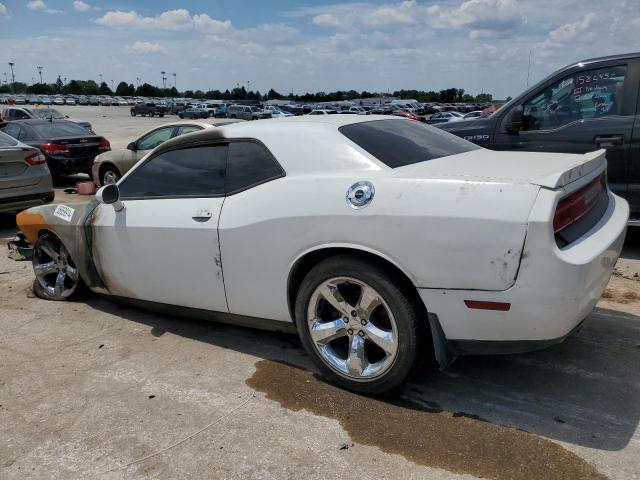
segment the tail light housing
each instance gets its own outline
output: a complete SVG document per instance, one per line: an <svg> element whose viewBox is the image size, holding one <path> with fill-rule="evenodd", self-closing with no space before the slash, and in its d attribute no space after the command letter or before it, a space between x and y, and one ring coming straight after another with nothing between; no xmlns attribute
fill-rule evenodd
<svg viewBox="0 0 640 480"><path fill-rule="evenodd" d="M110 150L110 143L109 141L105 139L101 139L99 143L99 150Z"/></svg>
<svg viewBox="0 0 640 480"><path fill-rule="evenodd" d="M602 193L607 190L605 174L603 174L583 187L560 200L556 208L553 223L554 234L558 234L579 220L591 211L597 205Z"/></svg>
<svg viewBox="0 0 640 480"><path fill-rule="evenodd" d="M37 152L25 157L24 161L28 164L32 166L41 165L46 163L46 159L44 155L40 152Z"/></svg>
<svg viewBox="0 0 640 480"><path fill-rule="evenodd" d="M69 152L67 144L48 143L44 143L46 144L41 144L39 148L43 152L47 154L64 154Z"/></svg>

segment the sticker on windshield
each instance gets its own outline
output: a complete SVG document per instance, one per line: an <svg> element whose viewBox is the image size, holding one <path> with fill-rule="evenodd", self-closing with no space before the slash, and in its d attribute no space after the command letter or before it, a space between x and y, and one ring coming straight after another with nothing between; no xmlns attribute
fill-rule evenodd
<svg viewBox="0 0 640 480"><path fill-rule="evenodd" d="M75 210L73 208L63 205L58 205L54 211L54 216L55 216L64 220L68 222L70 222L73 216Z"/></svg>

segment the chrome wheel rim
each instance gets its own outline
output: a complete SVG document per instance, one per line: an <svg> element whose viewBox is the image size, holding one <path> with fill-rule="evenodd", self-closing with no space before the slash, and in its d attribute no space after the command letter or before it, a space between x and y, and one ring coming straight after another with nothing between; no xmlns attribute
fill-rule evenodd
<svg viewBox="0 0 640 480"><path fill-rule="evenodd" d="M33 260L33 268L36 276L36 280L47 294L54 298L66 298L73 294L77 287L79 278L79 274L77 268L70 257L66 248L60 241L49 236L39 239L34 249Z"/></svg>
<svg viewBox="0 0 640 480"><path fill-rule="evenodd" d="M396 322L390 308L379 293L373 287L358 279L347 277L334 277L318 285L311 296L307 313L307 326L314 346L324 363L341 375L353 380L369 380L383 375L392 367L397 356L398 346L398 334Z"/></svg>
<svg viewBox="0 0 640 480"><path fill-rule="evenodd" d="M103 185L113 184L117 183L118 179L118 174L112 170L108 170L104 173L103 178Z"/></svg>

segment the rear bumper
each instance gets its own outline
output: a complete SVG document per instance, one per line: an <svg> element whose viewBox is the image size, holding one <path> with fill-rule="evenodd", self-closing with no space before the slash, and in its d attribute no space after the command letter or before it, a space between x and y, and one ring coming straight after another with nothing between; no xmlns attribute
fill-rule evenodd
<svg viewBox="0 0 640 480"><path fill-rule="evenodd" d="M50 191L36 194L23 195L5 198L0 198L0 213L19 211L35 206L43 205L52 202L54 199L55 194L53 190Z"/></svg>
<svg viewBox="0 0 640 480"><path fill-rule="evenodd" d="M549 228L548 214L550 210L546 201L538 202L532 213L517 280L513 287L504 291L484 291L420 289L419 293L428 310L437 316L446 339L457 353L513 353L534 350L562 341L592 310L605 289L622 248L630 209L626 201L609 192L609 204L603 217L596 225L568 247L559 250ZM512 306L509 311L467 309L464 300L475 300L508 303Z"/></svg>

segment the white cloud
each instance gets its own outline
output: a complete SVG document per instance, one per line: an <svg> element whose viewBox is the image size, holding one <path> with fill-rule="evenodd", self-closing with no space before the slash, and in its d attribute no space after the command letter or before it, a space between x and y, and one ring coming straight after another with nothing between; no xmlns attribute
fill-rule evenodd
<svg viewBox="0 0 640 480"><path fill-rule="evenodd" d="M553 30L549 34L549 39L554 42L563 43L571 42L584 34L585 32L589 31L597 19L595 13L588 13L580 21L565 24Z"/></svg>
<svg viewBox="0 0 640 480"><path fill-rule="evenodd" d="M209 15L205 14L199 15L193 15L192 20L195 28L199 31L208 34L216 34L228 30L232 27L231 21L227 20L223 21L211 18Z"/></svg>
<svg viewBox="0 0 640 480"><path fill-rule="evenodd" d="M141 41L137 41L131 45L124 47L129 51L133 53L139 54L152 53L157 53L162 51L163 49L160 44L156 43L147 42Z"/></svg>
<svg viewBox="0 0 640 480"><path fill-rule="evenodd" d="M91 6L81 0L74 0L73 5L74 10L78 11L79 12L86 12L90 10Z"/></svg>
<svg viewBox="0 0 640 480"><path fill-rule="evenodd" d="M325 14L320 14L313 17L312 20L313 24L323 27L338 27L342 24L337 16L329 13L323 13Z"/></svg>
<svg viewBox="0 0 640 480"><path fill-rule="evenodd" d="M520 25L525 21L516 0L465 0L458 7L448 8L435 4L427 8L427 12L431 17L431 25L435 28L455 28L466 27L476 31L497 31L507 29L511 29Z"/></svg>
<svg viewBox="0 0 640 480"><path fill-rule="evenodd" d="M110 11L100 18L96 20L96 23L106 26L113 27L126 27L146 29L180 30L193 28L194 24L194 20L186 9L178 9L166 11L154 17L145 17L132 10L127 12L118 10L114 11Z"/></svg>
<svg viewBox="0 0 640 480"><path fill-rule="evenodd" d="M43 11L47 9L47 7L43 0L29 0L27 3L27 7L29 10L36 11Z"/></svg>
<svg viewBox="0 0 640 480"><path fill-rule="evenodd" d="M6 7L4 4L0 3L0 18L7 17L8 17L8 12Z"/></svg>
<svg viewBox="0 0 640 480"><path fill-rule="evenodd" d="M40 11L49 14L60 14L64 13L63 11L47 7L47 6L43 0L29 0L27 3L27 9L34 11Z"/></svg>

